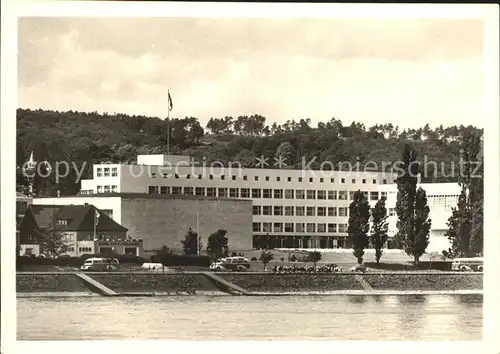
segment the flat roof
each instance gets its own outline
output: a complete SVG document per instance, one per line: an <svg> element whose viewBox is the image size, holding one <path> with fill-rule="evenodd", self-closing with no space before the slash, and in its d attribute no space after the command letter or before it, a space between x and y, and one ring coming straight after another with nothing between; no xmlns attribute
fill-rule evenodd
<svg viewBox="0 0 500 354"><path fill-rule="evenodd" d="M252 199L230 198L225 198L213 197L201 196L178 194L159 194L137 193L103 193L99 194L96 193L92 194L84 194L69 196L54 197L50 197L34 198L37 199L53 199L86 198L110 198L114 197L117 198L159 199L172 199L195 200L212 200L229 201L252 202Z"/></svg>

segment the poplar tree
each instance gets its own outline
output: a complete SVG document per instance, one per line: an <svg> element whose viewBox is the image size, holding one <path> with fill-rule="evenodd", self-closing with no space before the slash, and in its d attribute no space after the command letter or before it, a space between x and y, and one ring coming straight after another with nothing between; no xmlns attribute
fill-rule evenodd
<svg viewBox="0 0 500 354"><path fill-rule="evenodd" d="M370 241L375 250L375 255L377 264L379 264L381 257L383 253L382 249L388 238L388 225L387 218L388 218L386 206L386 197L381 197L383 198L379 199L372 211L372 225L371 230Z"/></svg>
<svg viewBox="0 0 500 354"><path fill-rule="evenodd" d="M409 256L413 256L415 265L418 265L420 256L425 252L429 242L429 234L432 221L428 218L429 210L426 193L422 188L417 189L419 166L417 159L417 153L414 147L407 143L404 148L398 170L397 186L398 190L396 208L396 213L398 217L397 226L398 231L394 241L398 248L403 249Z"/></svg>
<svg viewBox="0 0 500 354"><path fill-rule="evenodd" d="M360 190L359 190L354 193L354 197L349 207L348 237L353 249L353 254L356 258L359 264L363 263L364 249L369 247L369 242L368 233L369 229L370 207L367 199Z"/></svg>

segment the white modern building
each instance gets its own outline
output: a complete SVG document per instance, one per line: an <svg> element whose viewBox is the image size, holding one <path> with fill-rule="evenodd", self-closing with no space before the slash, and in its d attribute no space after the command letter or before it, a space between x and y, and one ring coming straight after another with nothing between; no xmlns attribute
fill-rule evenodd
<svg viewBox="0 0 500 354"><path fill-rule="evenodd" d="M189 156L139 155L135 165L109 164L93 166L93 179L81 181L81 194L93 196L110 193L136 193L186 195L253 200L253 228L252 243L254 248L261 248L267 246L278 248L347 248L348 209L355 191L361 190L369 200L372 207L383 195L388 198L387 207L392 215L389 220L390 224L390 236L394 236L395 224L394 208L396 203L397 188L395 184L395 174L383 172L357 171L305 170L259 168L241 168L237 163L225 168L219 165L197 165ZM428 193L433 225L431 236L432 247L447 249L442 237L452 206L456 205L459 189L457 184L420 184ZM100 205L94 201L95 205L103 209L114 209L110 206ZM113 217L119 217L118 212L114 212Z"/></svg>

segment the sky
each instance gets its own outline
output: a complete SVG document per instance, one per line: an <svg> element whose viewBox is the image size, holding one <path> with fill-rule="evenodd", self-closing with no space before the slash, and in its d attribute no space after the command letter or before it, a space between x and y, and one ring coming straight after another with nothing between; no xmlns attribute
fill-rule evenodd
<svg viewBox="0 0 500 354"><path fill-rule="evenodd" d="M481 20L450 19L392 20L330 19L253 19L157 18L142 19L45 17L20 19L18 39L18 104L19 108L89 111L155 116L163 118L167 117L167 89L171 93L173 104L172 117L195 116L204 125L212 117L262 114L269 123L310 118L314 124L327 121L334 117L346 124L356 121L368 126L390 123L401 128L429 126L474 125L482 127L484 84L483 61L483 26Z"/></svg>

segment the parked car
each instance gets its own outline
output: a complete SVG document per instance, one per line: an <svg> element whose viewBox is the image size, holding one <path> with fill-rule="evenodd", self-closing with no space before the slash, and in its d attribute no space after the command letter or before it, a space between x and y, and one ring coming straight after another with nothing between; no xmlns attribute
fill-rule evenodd
<svg viewBox="0 0 500 354"><path fill-rule="evenodd" d="M361 264L351 267L351 272L360 272L364 273L368 271L368 269L364 264Z"/></svg>
<svg viewBox="0 0 500 354"><path fill-rule="evenodd" d="M115 258L88 258L82 265L80 268L81 270L90 271L110 271L118 269L119 261Z"/></svg>
<svg viewBox="0 0 500 354"><path fill-rule="evenodd" d="M210 269L214 271L247 271L250 267L250 262L246 258L237 256L239 257L230 257L222 258L215 262L210 265Z"/></svg>

